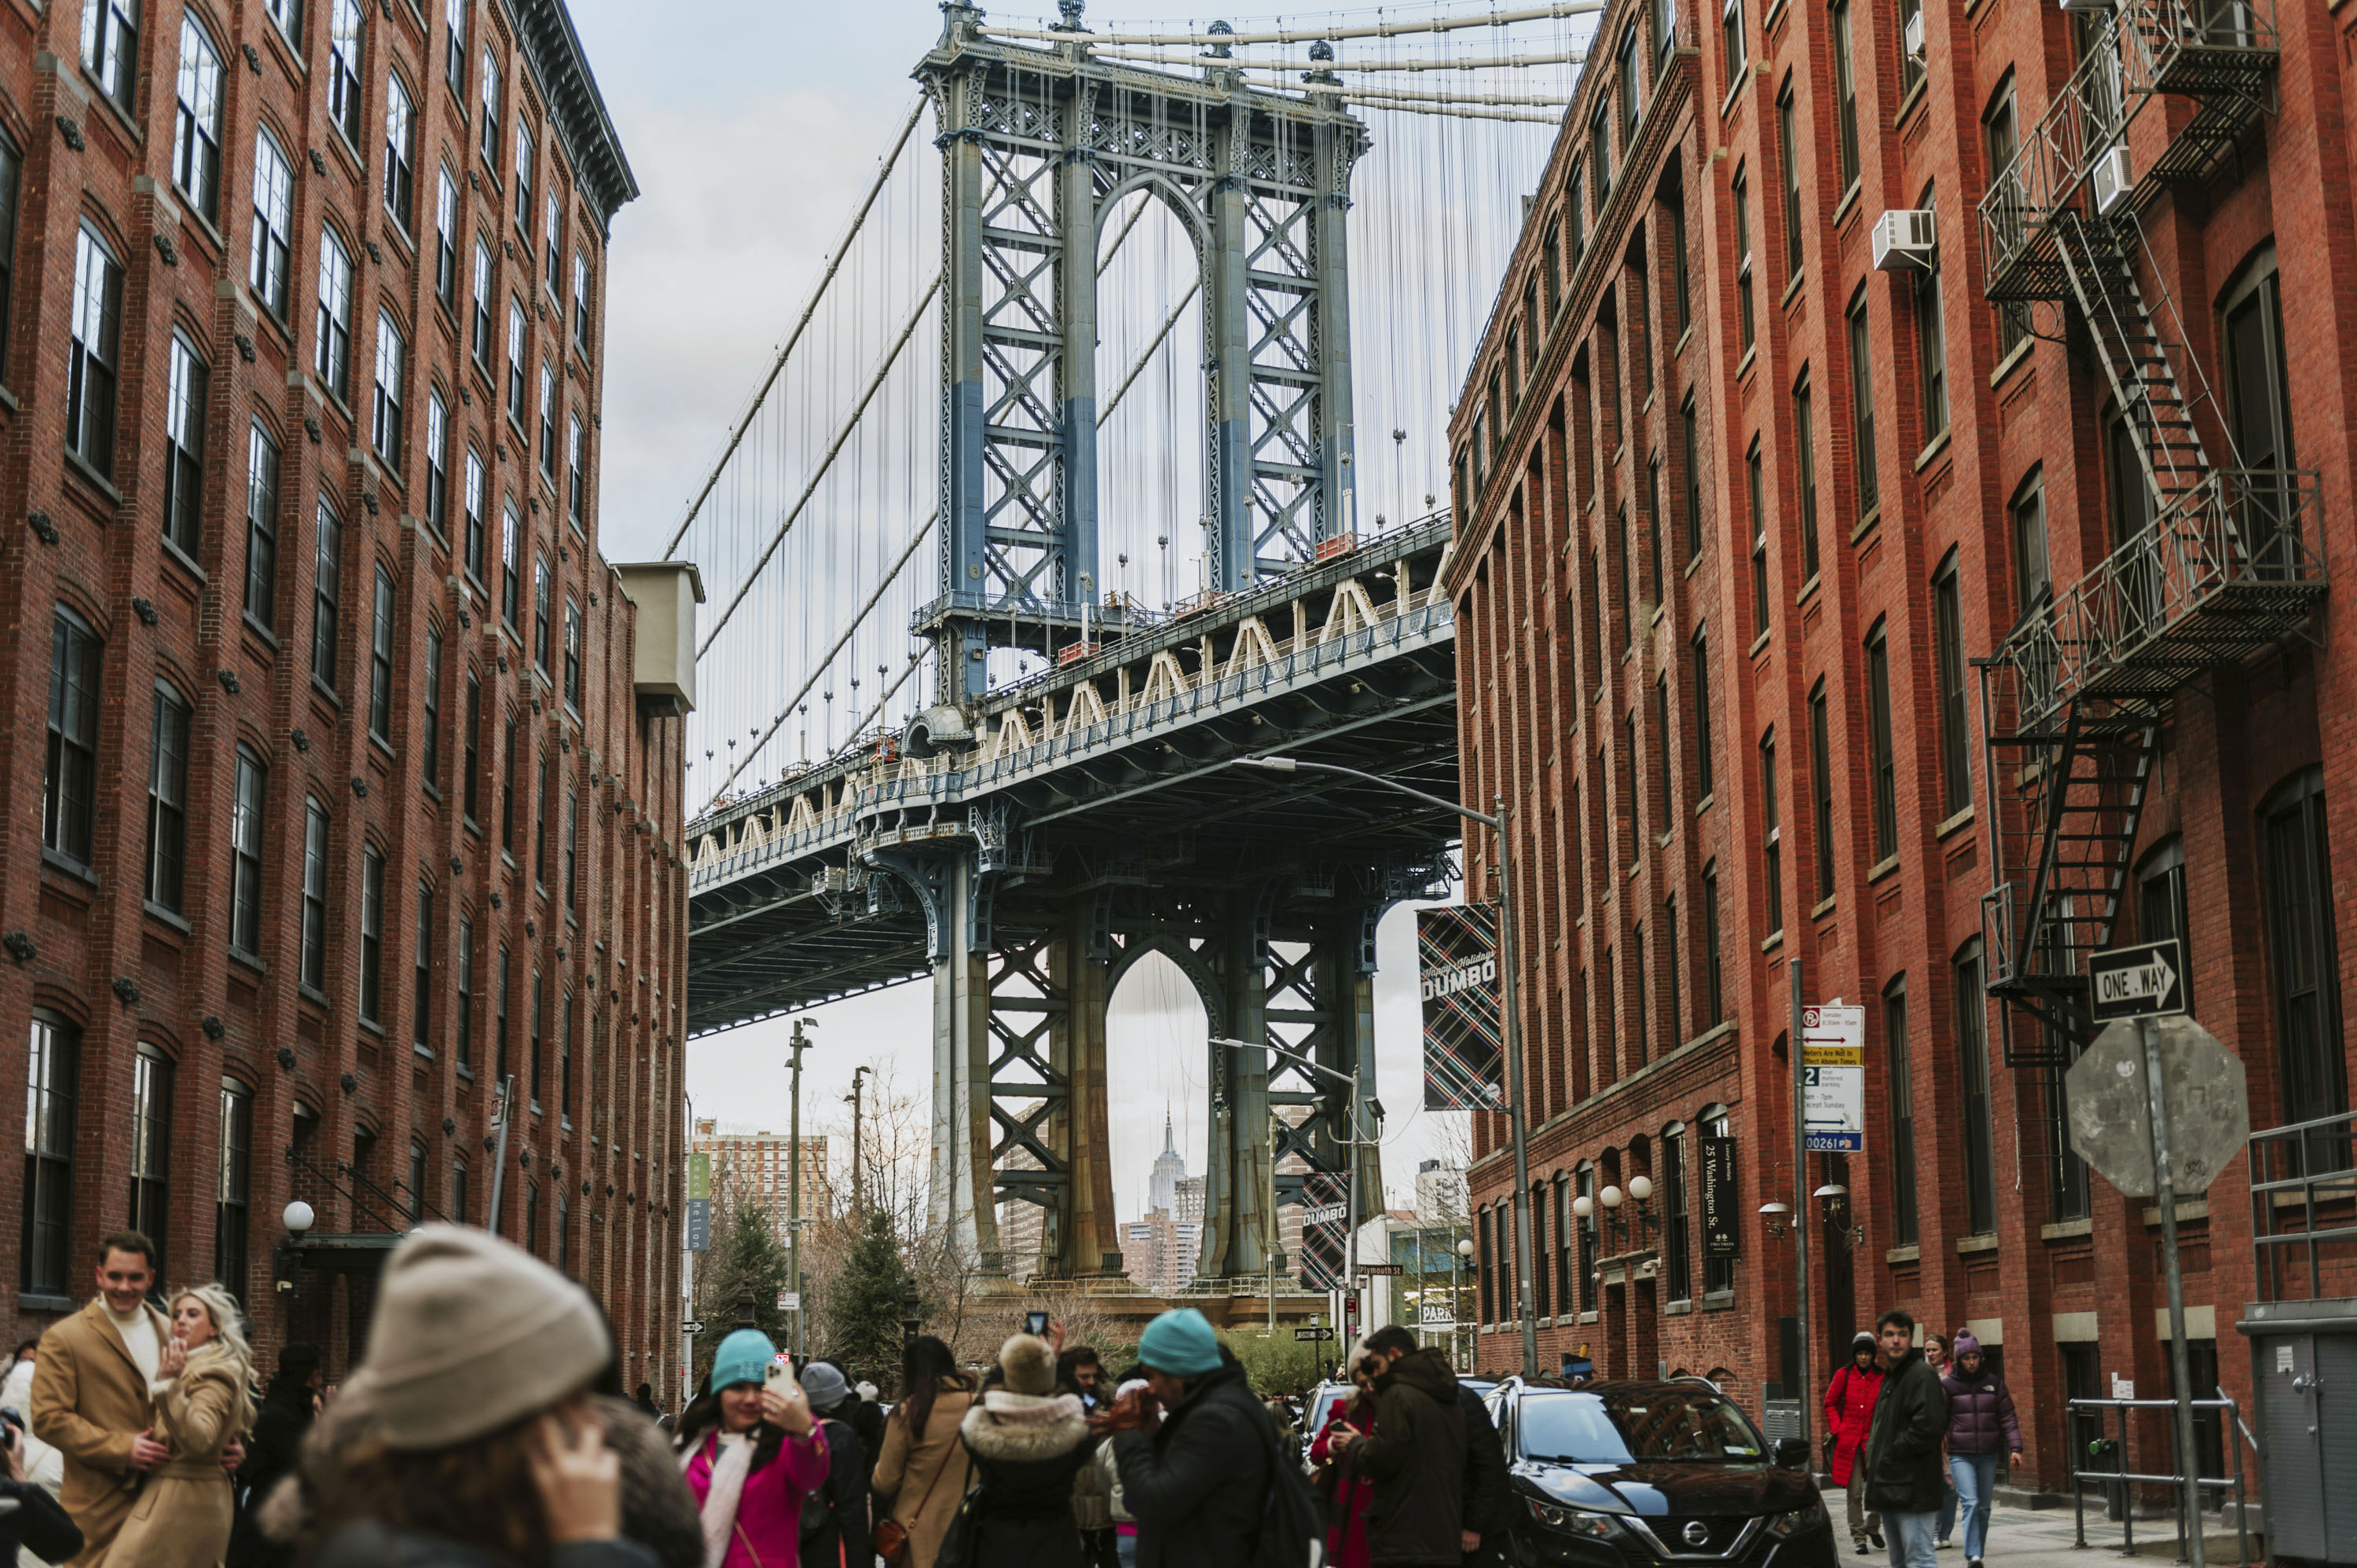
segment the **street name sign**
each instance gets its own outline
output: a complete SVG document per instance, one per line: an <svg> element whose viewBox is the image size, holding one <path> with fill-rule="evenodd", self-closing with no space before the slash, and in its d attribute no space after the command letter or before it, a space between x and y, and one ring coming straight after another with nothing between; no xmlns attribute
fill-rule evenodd
<svg viewBox="0 0 2357 1568"><path fill-rule="evenodd" d="M2184 963L2180 942L2173 939L2092 954L2088 964L2092 985L2092 1014L2097 1022L2183 1014L2186 1010L2183 982Z"/></svg>
<svg viewBox="0 0 2357 1568"><path fill-rule="evenodd" d="M1399 1277L1405 1274L1405 1265L1397 1263L1362 1263L1358 1266L1358 1273L1362 1276Z"/></svg>

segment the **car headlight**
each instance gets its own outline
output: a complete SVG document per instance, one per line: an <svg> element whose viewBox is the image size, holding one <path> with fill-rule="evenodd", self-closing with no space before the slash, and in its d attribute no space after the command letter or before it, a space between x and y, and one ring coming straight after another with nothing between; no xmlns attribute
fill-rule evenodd
<svg viewBox="0 0 2357 1568"><path fill-rule="evenodd" d="M1620 1526L1615 1516L1552 1504L1534 1498L1526 1499L1529 1511L1537 1521L1551 1529L1597 1539L1609 1539L1618 1532Z"/></svg>
<svg viewBox="0 0 2357 1568"><path fill-rule="evenodd" d="M1771 1537L1783 1539L1824 1522L1828 1517L1822 1497L1815 1497L1803 1507L1769 1517L1767 1530Z"/></svg>

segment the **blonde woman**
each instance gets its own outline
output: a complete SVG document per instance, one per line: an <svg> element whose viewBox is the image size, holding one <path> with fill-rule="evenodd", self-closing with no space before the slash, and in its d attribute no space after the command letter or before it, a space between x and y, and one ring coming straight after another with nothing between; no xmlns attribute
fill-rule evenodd
<svg viewBox="0 0 2357 1568"><path fill-rule="evenodd" d="M150 1473L129 1516L103 1560L108 1568L214 1568L224 1557L233 1517L231 1482L221 1461L224 1445L248 1429L253 1420L251 1350L240 1326L238 1304L219 1283L180 1290L171 1300L171 1338L160 1351L156 1379L150 1384L153 1438L167 1446L170 1457Z"/></svg>

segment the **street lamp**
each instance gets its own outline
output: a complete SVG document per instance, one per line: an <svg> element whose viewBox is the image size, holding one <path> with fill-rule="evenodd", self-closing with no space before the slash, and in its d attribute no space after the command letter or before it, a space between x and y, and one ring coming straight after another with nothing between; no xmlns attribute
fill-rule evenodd
<svg viewBox="0 0 2357 1568"><path fill-rule="evenodd" d="M1534 1379L1538 1372L1536 1326L1533 1292L1532 1224L1523 1095L1523 1068L1516 991L1517 962L1512 914L1513 891L1502 797L1495 800L1495 814L1485 814L1461 804L1357 768L1285 756L1232 758L1237 764L1284 773L1308 770L1353 778L1436 806L1493 831L1501 891L1499 940L1502 988L1501 1001L1509 1082L1507 1109L1515 1183L1512 1206L1517 1305L1524 1378Z"/></svg>
<svg viewBox="0 0 2357 1568"><path fill-rule="evenodd" d="M1350 1118L1346 1142L1348 1147L1345 1205L1345 1288L1349 1301L1357 1301L1356 1251L1357 1200L1359 1181L1359 1149L1366 1140L1361 1131L1360 1074L1355 1070L1348 1073L1328 1067L1303 1054L1265 1041L1258 1044L1226 1036L1212 1036L1210 1044L1245 1049L1264 1049L1305 1069L1348 1084ZM1275 1219L1273 1208L1264 1223L1270 1234L1263 1239L1265 1250L1273 1244ZM1224 1099L1215 1101L1215 1110L1224 1110ZM1382 1118L1379 1101L1376 1108L1378 1122Z"/></svg>
<svg viewBox="0 0 2357 1568"><path fill-rule="evenodd" d="M1476 1251L1476 1242L1469 1236L1459 1240L1453 1251L1451 1312L1452 1325L1452 1353L1453 1364L1462 1359L1460 1338L1465 1313L1460 1275L1461 1267L1470 1264Z"/></svg>

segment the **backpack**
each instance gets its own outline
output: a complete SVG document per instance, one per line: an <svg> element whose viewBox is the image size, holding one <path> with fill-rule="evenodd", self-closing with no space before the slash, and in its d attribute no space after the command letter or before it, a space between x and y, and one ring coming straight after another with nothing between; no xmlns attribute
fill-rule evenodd
<svg viewBox="0 0 2357 1568"><path fill-rule="evenodd" d="M1271 1481L1258 1540L1251 1560L1252 1568L1320 1568L1324 1559L1326 1525L1324 1504L1298 1464L1286 1462L1274 1420L1261 1411L1259 1423L1271 1466Z"/></svg>

